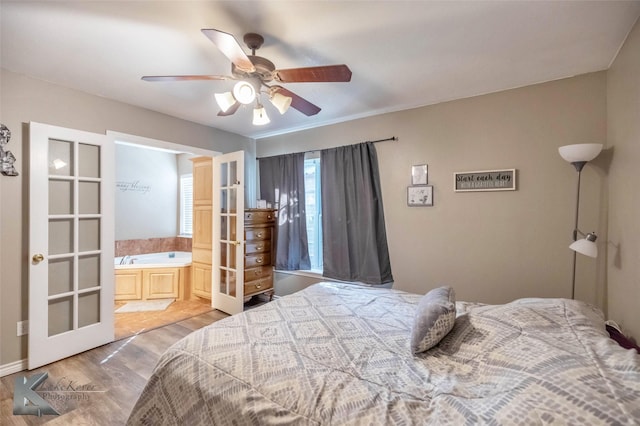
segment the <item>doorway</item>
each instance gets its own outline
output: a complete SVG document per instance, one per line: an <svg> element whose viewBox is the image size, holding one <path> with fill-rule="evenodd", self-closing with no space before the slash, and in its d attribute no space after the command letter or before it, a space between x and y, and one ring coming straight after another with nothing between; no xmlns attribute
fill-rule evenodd
<svg viewBox="0 0 640 426"><path fill-rule="evenodd" d="M178 297L166 296L175 300L166 307L159 306L161 310L145 310L156 303L159 297L165 300L162 295L151 295L148 303L141 299L147 299L147 282L148 277L157 277L162 288L176 273L181 287L189 287L190 267L162 268L153 260L153 268L148 268L142 264L147 256L159 253L167 255L191 252L191 237L189 229L184 229L182 198L182 177L190 174L192 169L189 157L221 155L217 152L144 137L113 132L107 132L115 140L116 155L115 178L116 182L115 219L115 260L124 266L116 266L117 283L135 282L137 276L139 281L137 285L146 288L137 296L116 296L114 303L114 317L115 339L117 340L172 323L212 310L211 301L193 296L181 289ZM135 305L143 310L118 313L126 304ZM123 274L128 276L122 281Z"/></svg>

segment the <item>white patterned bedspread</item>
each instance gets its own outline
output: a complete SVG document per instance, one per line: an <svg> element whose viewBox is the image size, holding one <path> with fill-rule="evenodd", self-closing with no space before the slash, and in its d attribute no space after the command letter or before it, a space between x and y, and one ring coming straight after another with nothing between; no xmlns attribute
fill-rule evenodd
<svg viewBox="0 0 640 426"><path fill-rule="evenodd" d="M523 424L637 424L640 420L640 354L623 349L608 337L601 314L583 303L564 299L523 299L504 305L457 304L458 316L453 330L434 348L415 357L410 353L410 335L415 309L421 296L400 291L336 284L322 283L254 309L227 318L191 334L171 347L162 357L129 418L129 424L219 425L316 424L326 425Z"/></svg>

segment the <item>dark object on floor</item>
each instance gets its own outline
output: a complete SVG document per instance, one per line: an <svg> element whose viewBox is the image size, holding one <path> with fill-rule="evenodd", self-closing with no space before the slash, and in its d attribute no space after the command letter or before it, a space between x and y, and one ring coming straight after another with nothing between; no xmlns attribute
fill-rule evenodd
<svg viewBox="0 0 640 426"><path fill-rule="evenodd" d="M634 343L631 339L623 335L619 330L614 327L607 324L606 329L612 339L616 341L620 346L626 349L635 349L639 355L640 353L640 347Z"/></svg>

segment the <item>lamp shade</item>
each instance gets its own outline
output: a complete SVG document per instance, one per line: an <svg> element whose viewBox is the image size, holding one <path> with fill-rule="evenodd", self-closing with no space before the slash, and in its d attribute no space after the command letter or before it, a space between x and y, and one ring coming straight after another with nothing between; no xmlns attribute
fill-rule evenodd
<svg viewBox="0 0 640 426"><path fill-rule="evenodd" d="M563 159L570 163L579 162L587 162L592 160L598 156L602 149L603 144L575 144L559 147L559 153Z"/></svg>
<svg viewBox="0 0 640 426"><path fill-rule="evenodd" d="M572 243L569 248L581 254L591 257L596 258L598 253L597 246L595 242L597 237L594 233L588 233L584 239L580 239Z"/></svg>
<svg viewBox="0 0 640 426"><path fill-rule="evenodd" d="M253 85L245 81L240 81L234 86L233 93L234 96L237 101L243 104L249 104L255 100L256 95L256 91Z"/></svg>
<svg viewBox="0 0 640 426"><path fill-rule="evenodd" d="M270 96L270 100L272 103L278 110L280 114L284 114L288 109L292 101L292 98L287 96L282 95L281 93L275 92Z"/></svg>
<svg viewBox="0 0 640 426"><path fill-rule="evenodd" d="M259 104L254 110L253 115L253 124L256 125L261 125L268 124L270 121L263 106Z"/></svg>
<svg viewBox="0 0 640 426"><path fill-rule="evenodd" d="M231 92L226 92L224 93L217 93L214 95L217 103L223 112L225 112L235 104L236 100Z"/></svg>

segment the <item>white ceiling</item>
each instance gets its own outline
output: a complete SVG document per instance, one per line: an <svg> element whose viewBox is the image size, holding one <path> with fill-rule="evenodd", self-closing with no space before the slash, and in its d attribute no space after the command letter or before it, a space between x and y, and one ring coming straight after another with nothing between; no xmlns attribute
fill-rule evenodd
<svg viewBox="0 0 640 426"><path fill-rule="evenodd" d="M640 13L640 1L250 1L68 1L0 1L1 66L8 70L253 138L272 135L558 79L608 68ZM346 63L354 73L350 83L291 83L284 86L323 109L310 118L291 108L282 117L268 101L264 103L272 123L260 127L251 125L252 109L245 106L231 117L218 117L213 93L229 90L234 81L143 82L142 75L207 74L230 75L230 62L200 30L211 27L234 34L240 42L247 31L263 34L266 44L256 53L273 61L278 69Z"/></svg>

